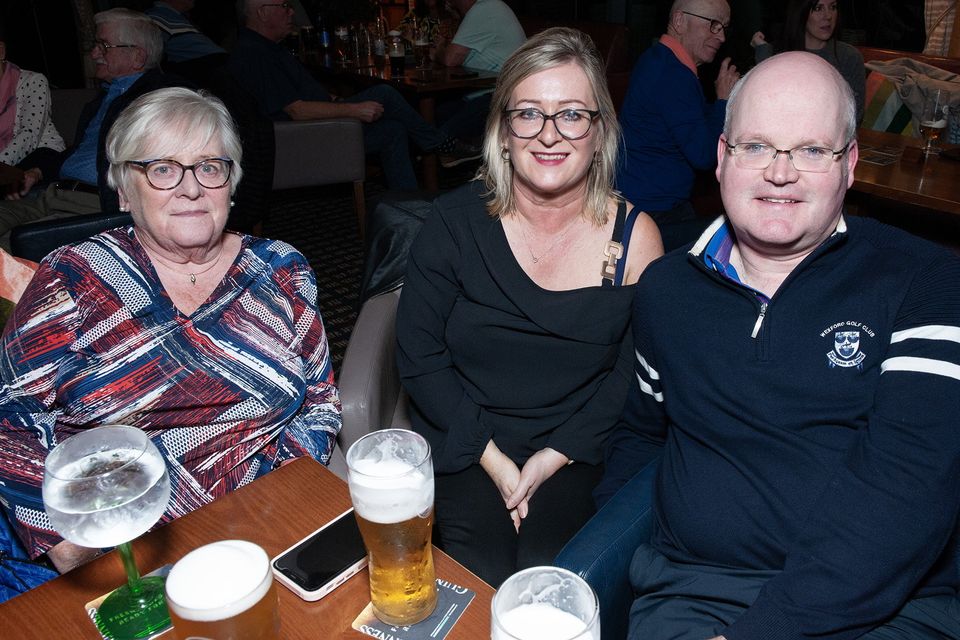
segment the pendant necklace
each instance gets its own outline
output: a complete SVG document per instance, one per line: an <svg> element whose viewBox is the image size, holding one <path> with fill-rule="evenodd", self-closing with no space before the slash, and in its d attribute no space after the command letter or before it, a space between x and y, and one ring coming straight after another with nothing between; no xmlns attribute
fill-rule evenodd
<svg viewBox="0 0 960 640"><path fill-rule="evenodd" d="M537 263L551 253L552 249L556 248L578 221L578 218L574 218L574 220L568 224L564 230L550 246L550 247L538 256L533 251L527 235L523 227L523 224L520 225L520 230L526 247L532 259L533 263ZM524 219L524 224L529 224L525 221Z"/></svg>
<svg viewBox="0 0 960 640"><path fill-rule="evenodd" d="M202 275L214 268L219 262L224 250L224 243L221 242L219 251L216 257L209 265L200 271L186 272L186 273L173 268L169 262L165 259L155 255L152 257L168 269L179 275L185 275L189 277L191 285L195 287L198 275Z"/></svg>

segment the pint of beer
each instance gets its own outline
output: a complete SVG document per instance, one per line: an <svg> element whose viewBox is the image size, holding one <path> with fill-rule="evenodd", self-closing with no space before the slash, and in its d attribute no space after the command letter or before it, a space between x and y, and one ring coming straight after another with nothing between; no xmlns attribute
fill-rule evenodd
<svg viewBox="0 0 960 640"><path fill-rule="evenodd" d="M491 604L492 614L491 628L493 640L600 640L599 606L596 596L590 586L576 574L561 568L546 566L526 569L515 574L506 580L497 591Z"/></svg>
<svg viewBox="0 0 960 640"><path fill-rule="evenodd" d="M437 595L431 543L433 516L434 484L430 448L426 441L414 432L398 429L387 429L370 433L353 444L347 452L348 482L356 517L368 552L371 599L374 613L381 621L395 625L409 625L426 619L436 607Z"/></svg>
<svg viewBox="0 0 960 640"><path fill-rule="evenodd" d="M190 552L174 565L166 579L166 596L174 628L174 637L180 640L275 640L279 638L279 619L276 592L267 554L260 546L241 540L225 540L206 545Z"/></svg>

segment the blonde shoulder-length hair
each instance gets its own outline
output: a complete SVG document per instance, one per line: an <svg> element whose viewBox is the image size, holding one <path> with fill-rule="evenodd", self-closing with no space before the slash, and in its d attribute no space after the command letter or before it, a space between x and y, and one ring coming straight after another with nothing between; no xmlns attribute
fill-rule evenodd
<svg viewBox="0 0 960 640"><path fill-rule="evenodd" d="M572 62L580 67L588 78L600 113L592 126L598 142L596 157L589 170L584 215L602 226L607 220L609 199L621 197L612 187L617 164L620 138L620 128L606 82L603 62L591 38L579 30L555 26L531 37L503 64L492 99L486 126L483 148L483 161L476 178L483 181L491 197L487 206L489 213L496 218L508 215L515 209L515 198L512 186L512 165L503 152L509 131L503 112L508 108L514 89L524 80L534 74Z"/></svg>

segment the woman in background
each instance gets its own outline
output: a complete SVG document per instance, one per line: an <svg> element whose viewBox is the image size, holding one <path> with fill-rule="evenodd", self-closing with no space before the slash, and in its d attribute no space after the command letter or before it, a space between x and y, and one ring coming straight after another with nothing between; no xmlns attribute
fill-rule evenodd
<svg viewBox="0 0 960 640"><path fill-rule="evenodd" d="M865 71L863 57L855 47L836 38L839 27L840 18L837 0L790 0L787 8L782 37L775 51L762 32L756 32L750 41L755 50L755 58L758 63L776 53L787 51L806 51L816 54L834 66L846 80L854 91L857 107L857 122L862 121L865 98Z"/></svg>
<svg viewBox="0 0 960 640"><path fill-rule="evenodd" d="M15 165L37 148L46 147L61 152L65 147L65 143L53 124L51 117L51 98L47 79L42 74L24 70L7 60L5 38L2 25L0 25L0 162L10 165Z"/></svg>
<svg viewBox="0 0 960 640"><path fill-rule="evenodd" d="M436 530L441 548L494 587L521 568L549 563L594 511L591 492L601 476L604 445L623 408L634 360L629 325L635 283L647 264L664 252L656 225L611 189L621 135L599 54L589 37L574 29L552 28L530 38L504 64L493 95L484 141L484 161L476 180L438 199L412 249L397 318L398 362L402 382L410 397L412 426L431 443L436 479Z"/></svg>

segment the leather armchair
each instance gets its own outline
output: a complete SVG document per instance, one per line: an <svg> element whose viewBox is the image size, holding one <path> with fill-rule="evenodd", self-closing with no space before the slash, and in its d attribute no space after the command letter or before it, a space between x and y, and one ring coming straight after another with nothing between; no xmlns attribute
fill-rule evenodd
<svg viewBox="0 0 960 640"><path fill-rule="evenodd" d="M106 212L86 215L42 220L17 226L10 231L11 255L38 262L50 252L62 246L83 240L106 230L131 224L132 219L129 213L110 214Z"/></svg>
<svg viewBox="0 0 960 640"><path fill-rule="evenodd" d="M396 345L395 321L400 292L400 287L370 298L362 306L350 337L339 376L339 387L342 410L342 428L338 438L338 447L331 459L330 469L342 478L346 478L345 453L354 442L367 433L386 427L410 428L406 398L402 390L395 359Z"/></svg>
<svg viewBox="0 0 960 640"><path fill-rule="evenodd" d="M366 213L364 190L365 170L365 150L361 121L354 119L333 119L274 122L275 152L273 183L274 190L352 182L354 189L354 205L362 238L364 233Z"/></svg>
<svg viewBox="0 0 960 640"><path fill-rule="evenodd" d="M51 117L56 128L63 138L68 148L74 143L78 124L83 107L98 95L98 90L93 88L82 88L78 89L51 89Z"/></svg>
<svg viewBox="0 0 960 640"><path fill-rule="evenodd" d="M654 525L652 508L653 486L659 463L653 462L639 472L612 497L563 548L555 560L555 565L572 571L583 577L594 590L600 603L601 640L621 640L627 636L630 607L633 601L633 592L629 577L629 569L636 547L650 539Z"/></svg>

